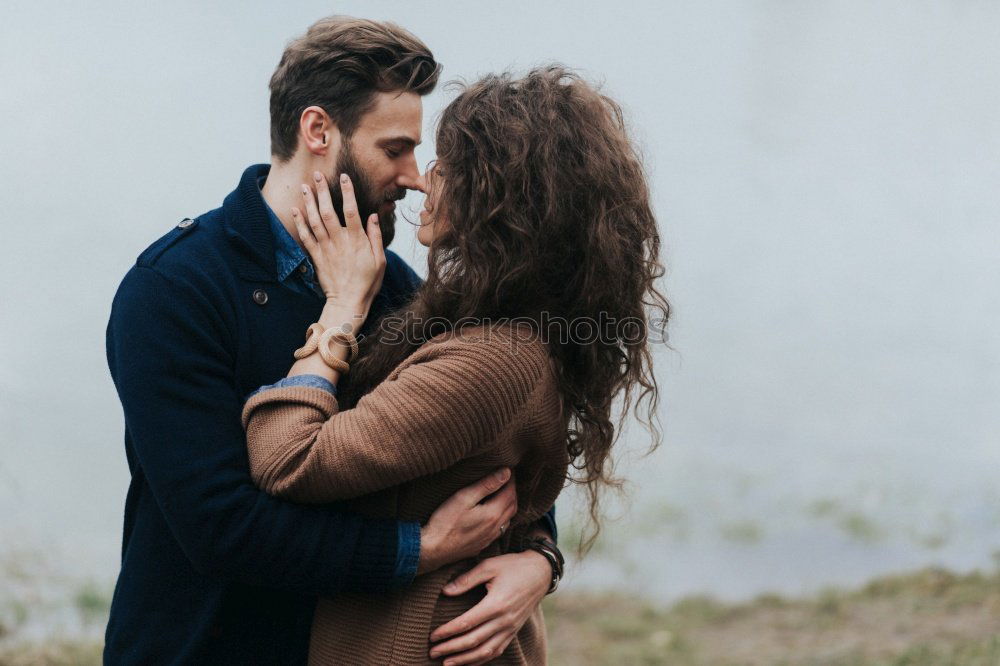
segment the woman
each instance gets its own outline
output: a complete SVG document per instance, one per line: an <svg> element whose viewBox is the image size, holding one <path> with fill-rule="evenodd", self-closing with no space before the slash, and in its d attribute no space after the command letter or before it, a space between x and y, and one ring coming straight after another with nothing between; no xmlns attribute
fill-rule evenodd
<svg viewBox="0 0 1000 666"><path fill-rule="evenodd" d="M252 475L264 490L299 502L323 502L351 498L351 509L368 515L423 521L454 491L500 466L514 467L520 508L510 528L480 556L497 555L520 547L531 524L551 506L566 480L570 463L580 471L575 480L587 485L595 526L600 488L612 482L609 455L615 436L612 402L622 400L621 417L644 401L644 419L652 431L657 397L648 341L650 308L659 310L664 325L670 308L653 283L662 275L657 230L640 161L626 134L619 107L570 72L552 67L533 71L520 80L492 75L467 88L444 110L437 134L438 161L427 174L419 240L430 247L428 279L408 306L388 317L357 351L348 332L358 330L380 285L384 259L376 215L361 225L349 181L343 176L345 226L321 222L332 209L327 188L305 195L305 212L293 211L300 237L314 262L328 301L289 375L316 374L335 384L337 393L307 386L272 388L253 395L244 408ZM468 560L418 576L408 588L378 596L345 594L318 604L309 657L312 663L427 663L431 630L471 608L482 596L481 589L456 597L442 595L444 584L476 563ZM497 663L540 664L545 662L544 626L539 608L498 658Z"/></svg>

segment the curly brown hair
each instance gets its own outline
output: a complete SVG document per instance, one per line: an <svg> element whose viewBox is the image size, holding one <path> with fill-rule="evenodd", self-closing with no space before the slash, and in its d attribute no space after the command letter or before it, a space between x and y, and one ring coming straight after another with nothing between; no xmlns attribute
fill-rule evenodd
<svg viewBox="0 0 1000 666"><path fill-rule="evenodd" d="M548 340L548 349L555 360L561 397L570 416L566 445L578 473L570 479L587 486L592 523L578 547L586 552L600 530L599 499L603 488L622 484L614 475L611 451L620 425L631 410L650 430L654 449L660 437L656 413L658 394L650 347L653 335L664 341L670 305L654 283L665 273L659 258L660 240L641 159L628 137L620 106L569 70L555 65L533 70L518 80L507 74L488 76L465 88L442 113L436 139L442 190L435 198L434 218L448 221L445 229L436 233L429 255L429 276L410 303L393 314L394 327L381 326L362 343L363 354L354 365L344 398L351 402L383 380L394 367L432 335L447 330L448 322L514 319L532 322L540 330L546 321L610 320L631 322L631 333L620 327L585 342L563 335ZM426 324L432 317L436 325L430 332Z"/></svg>

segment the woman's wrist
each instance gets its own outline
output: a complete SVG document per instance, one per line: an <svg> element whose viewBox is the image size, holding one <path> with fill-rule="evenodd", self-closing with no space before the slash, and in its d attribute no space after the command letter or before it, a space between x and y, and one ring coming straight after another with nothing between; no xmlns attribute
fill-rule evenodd
<svg viewBox="0 0 1000 666"><path fill-rule="evenodd" d="M344 332L354 335L359 331L367 317L368 307L362 303L346 303L339 299L328 298L321 314L319 322L325 329L335 328Z"/></svg>

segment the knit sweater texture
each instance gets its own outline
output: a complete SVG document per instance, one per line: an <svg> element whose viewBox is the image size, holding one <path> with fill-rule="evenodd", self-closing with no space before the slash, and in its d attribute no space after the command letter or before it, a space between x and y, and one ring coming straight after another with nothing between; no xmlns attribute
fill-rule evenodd
<svg viewBox="0 0 1000 666"><path fill-rule="evenodd" d="M299 293L281 282L276 263L275 243L258 183L270 172L267 164L248 167L221 207L181 223L143 251L120 284L111 309L106 340L108 367L121 401L124 424L124 450L131 478L124 508L120 569L105 635L104 662L109 665L190 664L298 665L306 663L310 629L318 595L334 596L342 589L377 591L403 582L396 574L400 526L395 521L362 519L334 504L304 506L269 496L255 486L249 473L245 437L240 418L246 395L287 375L304 330L320 316L324 302L311 293ZM372 305L372 322L411 299L420 279L389 249L382 288Z"/></svg>
<svg viewBox="0 0 1000 666"><path fill-rule="evenodd" d="M510 529L476 558L462 561L416 578L410 587L377 594L345 593L319 601L312 629L309 660L312 664L429 664L430 632L474 606L486 593L481 587L455 598L442 595L443 585L484 558L510 551L549 508L564 485L568 468L567 423L548 350L526 326L468 327L436 336L418 349L352 409L339 412L336 397L320 388L297 386L269 389L250 398L243 410L252 478L267 492L296 502L317 503L345 500L348 509L369 517L426 522L434 510L454 493L503 465L514 468L519 507ZM494 664L545 664L545 624L539 607Z"/></svg>

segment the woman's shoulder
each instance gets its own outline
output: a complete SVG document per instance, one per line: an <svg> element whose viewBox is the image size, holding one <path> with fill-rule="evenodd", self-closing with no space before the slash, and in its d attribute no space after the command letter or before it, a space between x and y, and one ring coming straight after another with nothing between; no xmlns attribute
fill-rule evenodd
<svg viewBox="0 0 1000 666"><path fill-rule="evenodd" d="M525 322L502 321L491 323L479 323L460 326L433 336L408 359L416 363L434 360L447 360L464 366L479 367L507 368L521 372L527 372L532 380L536 380L540 374L551 370L548 348L534 326Z"/></svg>
<svg viewBox="0 0 1000 666"><path fill-rule="evenodd" d="M535 356L542 354L547 355L547 347L542 340L536 327L529 322L503 321L462 325L446 332L434 336L428 340L427 345L473 346L480 350L495 349L512 354L523 353Z"/></svg>

